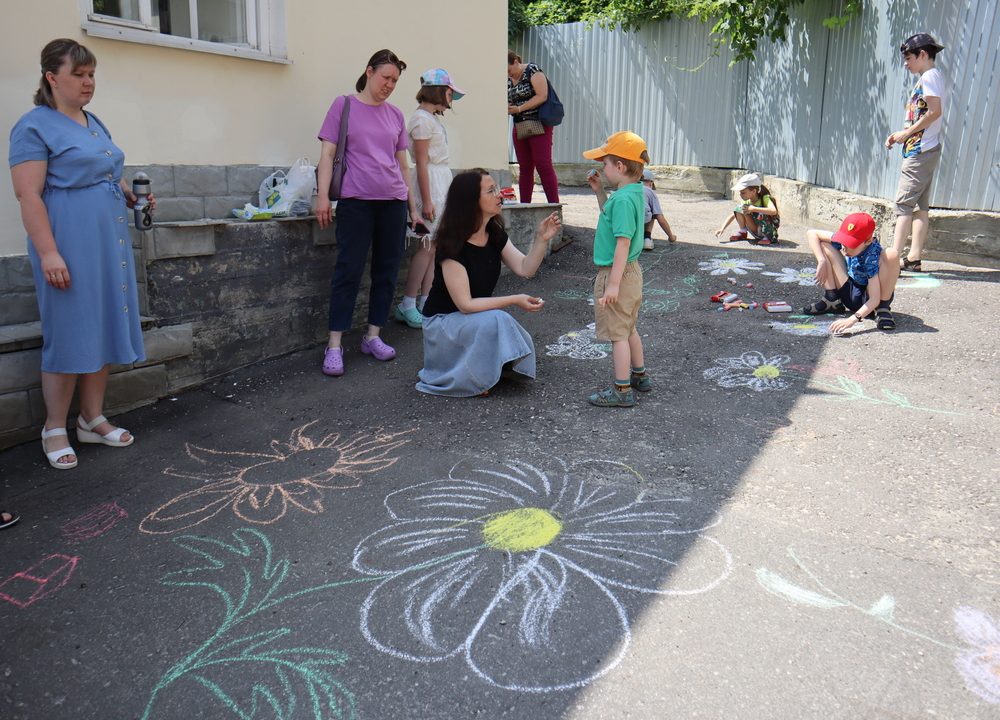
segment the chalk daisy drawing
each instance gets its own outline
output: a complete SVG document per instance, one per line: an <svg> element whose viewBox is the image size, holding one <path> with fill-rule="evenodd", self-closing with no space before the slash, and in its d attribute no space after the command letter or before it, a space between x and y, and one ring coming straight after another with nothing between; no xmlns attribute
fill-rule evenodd
<svg viewBox="0 0 1000 720"><path fill-rule="evenodd" d="M955 631L967 645L956 646L904 625L895 617L896 601L892 595L883 594L870 605L858 603L835 591L800 559L791 547L785 550L804 580L805 585L801 585L770 569L761 567L756 570L757 581L764 590L789 602L826 611L851 612L856 617L865 617L872 621L882 623L904 634L955 653L955 666L970 691L992 704L1000 704L1000 630L992 617L978 609L966 606L956 608L954 612Z"/></svg>
<svg viewBox="0 0 1000 720"><path fill-rule="evenodd" d="M389 453L410 441L404 435L411 431L388 433L381 428L348 436L333 432L315 441L304 433L314 421L293 430L287 443L275 440L270 443L270 452L257 453L215 450L188 444L185 449L188 457L206 468L203 472L186 472L170 467L163 471L166 475L199 481L206 484L177 496L148 515L140 525L140 531L150 534L167 534L197 526L228 508L243 521L261 525L271 524L283 518L290 508L313 514L324 512L323 495L326 490L354 488L362 484L361 476L377 472L394 464L399 458Z"/></svg>
<svg viewBox="0 0 1000 720"><path fill-rule="evenodd" d="M706 379L715 381L719 386L727 388L746 387L758 392L788 388L790 380L783 375L783 370L790 360L788 356L775 355L769 357L758 351L748 351L737 357L715 359L713 367L706 369L703 374Z"/></svg>
<svg viewBox="0 0 1000 720"><path fill-rule="evenodd" d="M596 336L595 323L590 323L586 328L564 334L557 339L556 343L546 346L546 354L550 356L564 356L579 360L588 360L601 359L607 357L611 348L610 344L597 342Z"/></svg>
<svg viewBox="0 0 1000 720"><path fill-rule="evenodd" d="M957 653L955 663L968 688L988 702L1000 705L1000 628L991 616L973 607L960 607L955 610L954 617L956 631L959 636L968 646Z"/></svg>
<svg viewBox="0 0 1000 720"><path fill-rule="evenodd" d="M777 282L784 284L797 284L803 286L811 286L815 284L815 267L792 268L786 267L779 272L765 271L761 273L762 275L774 277Z"/></svg>
<svg viewBox="0 0 1000 720"><path fill-rule="evenodd" d="M731 274L740 275L745 275L749 272L755 272L764 267L764 263L733 257L717 257L705 261L699 262L698 266L702 270L707 272L712 275L727 275Z"/></svg>
<svg viewBox="0 0 1000 720"><path fill-rule="evenodd" d="M392 522L359 542L352 566L365 576L385 577L361 605L360 623L363 636L379 651L413 662L434 662L459 657L482 680L504 689L541 693L583 686L611 670L623 657L631 641L630 618L618 594L626 592L684 595L707 592L731 573L732 558L720 543L699 533L717 522L709 511L680 498L660 499L593 479L593 473L621 474L627 466L602 460L571 464L549 458L542 467L517 460L495 465L462 461L453 467L448 478L410 486L387 495L384 503ZM683 557L687 561L679 578L665 578L678 570Z"/></svg>

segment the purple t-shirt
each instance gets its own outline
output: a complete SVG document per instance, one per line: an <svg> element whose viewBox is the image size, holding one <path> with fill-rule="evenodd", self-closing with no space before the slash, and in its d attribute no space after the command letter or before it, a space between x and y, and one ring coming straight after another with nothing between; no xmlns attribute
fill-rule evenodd
<svg viewBox="0 0 1000 720"><path fill-rule="evenodd" d="M368 105L352 97L348 125L348 135L345 156L345 167L342 197L369 200L408 200L408 190L395 156L396 152L408 149L409 142L403 112L387 102L376 106ZM338 96L330 107L318 135L319 139L338 144L341 112L346 96Z"/></svg>

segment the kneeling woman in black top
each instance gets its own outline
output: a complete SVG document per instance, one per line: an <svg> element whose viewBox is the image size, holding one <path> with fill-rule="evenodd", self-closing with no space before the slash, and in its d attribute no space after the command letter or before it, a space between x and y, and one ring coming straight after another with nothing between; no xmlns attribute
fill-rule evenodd
<svg viewBox="0 0 1000 720"><path fill-rule="evenodd" d="M544 306L542 299L523 294L492 297L503 262L519 277L532 277L543 260L549 240L557 234L560 224L558 213L552 213L539 224L532 247L527 255L520 252L508 238L501 217L502 203L496 183L483 169L458 174L452 181L435 237L437 251L434 281L423 311L424 368L419 372L418 390L429 394L460 397L480 396L496 384L506 363L513 363L511 370L531 378L535 378L535 352L531 337L504 308L517 306L536 313Z"/></svg>

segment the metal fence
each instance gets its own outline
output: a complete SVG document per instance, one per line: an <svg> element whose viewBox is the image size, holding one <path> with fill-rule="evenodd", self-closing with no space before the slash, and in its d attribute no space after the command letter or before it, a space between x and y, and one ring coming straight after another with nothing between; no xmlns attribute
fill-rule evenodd
<svg viewBox="0 0 1000 720"><path fill-rule="evenodd" d="M671 20L647 26L634 33L588 29L582 23L530 28L516 46L522 57L541 66L557 89L568 113L556 132L553 151L555 162L581 162L580 151L596 145L613 131L630 128L647 139L653 164L746 168L864 195L893 198L901 162L900 149L886 150L883 145L887 133L902 127L904 101L915 79L903 68L898 48L903 38L917 31L930 31L946 48L936 62L950 82L950 96L945 111L943 153L933 192L934 207L1000 211L1000 4L996 0L908 1L864 2L863 15L836 32L825 29L821 21L835 9L835 3L807 2L794 13L785 43L761 43L755 62L728 66L732 55L725 49L713 56L707 25L695 21Z"/></svg>

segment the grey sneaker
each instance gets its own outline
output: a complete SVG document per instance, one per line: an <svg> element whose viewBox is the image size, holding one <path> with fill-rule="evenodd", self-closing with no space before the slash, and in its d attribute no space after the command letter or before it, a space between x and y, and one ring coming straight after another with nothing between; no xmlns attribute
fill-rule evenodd
<svg viewBox="0 0 1000 720"><path fill-rule="evenodd" d="M631 407L636 404L635 395L631 388L624 392L619 392L614 386L608 389L591 395L588 400L591 404L600 407Z"/></svg>
<svg viewBox="0 0 1000 720"><path fill-rule="evenodd" d="M644 237L643 246L643 251L650 251L654 249L654 243L651 237L646 236L648 237Z"/></svg>
<svg viewBox="0 0 1000 720"><path fill-rule="evenodd" d="M642 375L630 374L630 385L635 391L642 392L648 392L653 389L653 385L647 372Z"/></svg>

